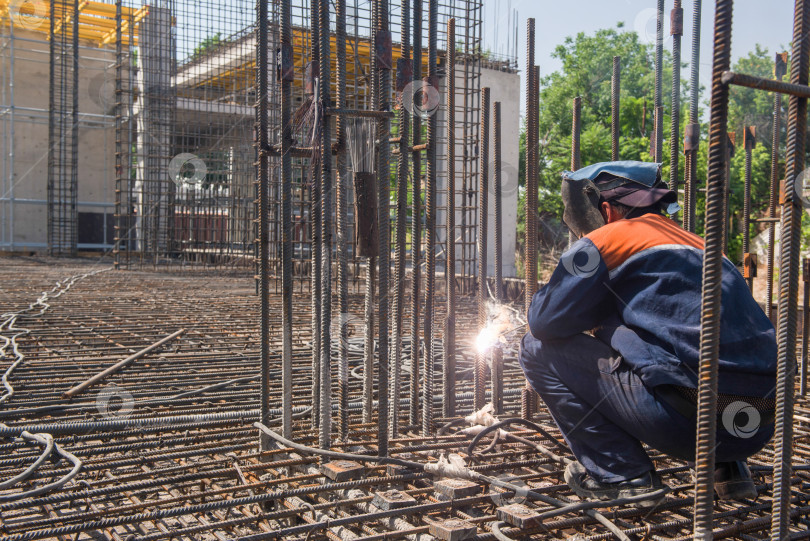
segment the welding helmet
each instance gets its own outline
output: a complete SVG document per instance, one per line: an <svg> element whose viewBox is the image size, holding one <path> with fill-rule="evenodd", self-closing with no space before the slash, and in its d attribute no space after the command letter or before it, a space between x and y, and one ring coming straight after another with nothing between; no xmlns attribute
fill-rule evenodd
<svg viewBox="0 0 810 541"><path fill-rule="evenodd" d="M597 163L580 169L575 172L565 171L562 175L561 195L565 206L563 220L576 236L581 237L605 224L599 208L602 202L612 202L633 208L645 208L668 203L667 212L672 215L679 210L676 193L668 189L661 179L660 173L661 163L630 161L614 161Z"/></svg>

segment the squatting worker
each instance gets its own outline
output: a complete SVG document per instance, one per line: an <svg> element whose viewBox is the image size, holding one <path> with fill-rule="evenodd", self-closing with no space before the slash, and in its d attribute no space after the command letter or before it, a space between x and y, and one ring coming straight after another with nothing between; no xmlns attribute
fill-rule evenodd
<svg viewBox="0 0 810 541"><path fill-rule="evenodd" d="M660 164L624 161L601 163L563 174L565 221L579 238L561 258L547 285L534 296L528 314L530 332L522 339L520 361L529 383L543 399L578 461L568 465L564 477L575 493L583 498L608 499L640 495L662 488L662 483L640 442L676 458L694 461L702 278L703 239L684 230L661 212L677 210L676 195L660 182ZM746 282L730 260L722 259L722 309L720 315L719 378L715 490L721 499L754 498L757 493L745 460L763 448L773 435L776 348L774 327L747 288Z"/></svg>

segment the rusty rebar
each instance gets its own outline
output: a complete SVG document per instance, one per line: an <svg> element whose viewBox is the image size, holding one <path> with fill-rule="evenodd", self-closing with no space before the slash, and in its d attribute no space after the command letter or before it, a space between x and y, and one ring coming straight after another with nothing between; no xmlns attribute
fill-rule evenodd
<svg viewBox="0 0 810 541"><path fill-rule="evenodd" d="M670 139L670 177L669 188L677 193L679 187L680 129L680 99L681 81L680 77L681 61L681 37L683 33L683 9L681 5L681 0L675 0L671 15L671 35L673 40L672 51L672 71Z"/></svg>
<svg viewBox="0 0 810 541"><path fill-rule="evenodd" d="M348 212L348 177L346 160L345 119L337 115L335 133L338 150L336 158L337 172L336 212L337 254L338 259L337 274L337 302L339 309L339 330L337 338L338 358L338 437L342 442L348 438L349 422L348 404L349 396L349 379L348 326L349 318L347 242L348 228L347 220ZM336 68L337 72L335 104L337 108L345 108L346 92L346 0L335 0L335 12Z"/></svg>
<svg viewBox="0 0 810 541"><path fill-rule="evenodd" d="M768 228L768 245L766 277L766 299L768 316L773 322L773 297L775 254L776 211L779 189L779 148L782 95L774 92L773 101L770 176L770 186L768 212L769 221ZM774 76L777 81L781 81L785 74L787 65L787 53L776 53L774 65Z"/></svg>
<svg viewBox="0 0 810 541"><path fill-rule="evenodd" d="M389 295L390 241L390 145L381 143L377 148L378 226L379 239L378 264L378 278L379 290L377 299L378 355L378 453L383 456L388 454L389 378ZM372 61L372 70L376 72L377 82L372 103L374 111L390 111L391 85L390 73L391 65L391 37L389 29L389 7L388 0L376 1L375 40L375 57ZM387 141L390 133L390 118L384 118L377 121L377 141Z"/></svg>
<svg viewBox="0 0 810 541"><path fill-rule="evenodd" d="M405 297L406 236L407 220L407 188L409 172L409 113L405 107L400 107L398 117L399 153L397 159L396 192L395 282L393 337L393 355L391 356L389 429L391 438L397 438L400 414L401 360L403 325L403 316ZM410 0L401 0L401 32L400 55L401 63L406 64L410 63Z"/></svg>
<svg viewBox="0 0 810 541"><path fill-rule="evenodd" d="M443 345L443 415L448 418L455 416L456 365L455 360L455 317L456 307L455 244L456 230L455 226L456 202L455 162L455 83L456 73L455 38L455 18L449 18L447 25L447 43L452 45L447 47L447 177L446 251L446 300L447 312Z"/></svg>
<svg viewBox="0 0 810 541"><path fill-rule="evenodd" d="M480 334L487 328L488 320L487 308L488 302L487 262L488 208L489 184L488 174L489 168L489 139L490 123L489 119L490 99L490 87L482 87L481 91L479 169L478 204L478 230L477 234L478 262L478 274L477 278L478 292L477 298L478 308L478 330ZM474 409L479 410L485 406L486 373L486 361L489 351L479 349L476 354L474 370Z"/></svg>
<svg viewBox="0 0 810 541"><path fill-rule="evenodd" d="M691 232L695 232L695 211L697 188L697 153L699 146L700 129L699 122L699 109L698 105L700 92L699 81L700 35L702 0L694 0L693 5L690 74L689 88L690 92L689 119L687 126L685 126L684 149L685 154L683 228Z"/></svg>
<svg viewBox="0 0 810 541"><path fill-rule="evenodd" d="M619 160L620 151L619 147L620 127L620 79L621 71L620 56L614 56L613 60L611 82L611 160L615 161Z"/></svg>
<svg viewBox="0 0 810 541"><path fill-rule="evenodd" d="M655 121L653 149L654 161L661 163L663 156L663 91L662 87L663 69L664 14L664 0L657 0L656 19L655 64L654 69L654 103Z"/></svg>
<svg viewBox="0 0 810 541"><path fill-rule="evenodd" d="M791 459L793 450L793 426L796 353L797 312L802 204L800 191L801 175L805 162L805 145L807 110L807 98L791 95L788 104L787 139L784 202L782 213L782 231L780 245L779 299L777 332L778 340L778 353L774 442L773 502L771 540L778 541L789 535ZM807 86L808 81L808 68L810 64L810 3L805 0L796 0L795 4L790 79L791 84Z"/></svg>
<svg viewBox="0 0 810 541"><path fill-rule="evenodd" d="M743 218L743 230L742 249L744 260L748 258L750 262L750 233L751 211L752 153L756 143L755 138L755 126L744 126L744 150L745 154L744 175ZM751 268L746 268L746 281L750 290L753 291L753 279ZM753 273L757 272L754 268Z"/></svg>
<svg viewBox="0 0 810 541"><path fill-rule="evenodd" d="M422 300L420 295L421 277L421 254L422 234L421 230L422 210L421 200L422 196L422 156L420 151L414 151L412 155L413 172L412 181L412 202L411 249L411 269L410 344L411 351L409 391L411 396L419 396L420 379L421 349L420 307ZM413 0L414 9L413 24L413 85L422 83L422 21L423 17L422 0ZM421 117L415 111L412 115L412 142L414 147L421 145ZM409 407L409 425L419 424L419 400L411 400Z"/></svg>
<svg viewBox="0 0 810 541"><path fill-rule="evenodd" d="M718 363L720 328L719 314L721 307L722 268L723 254L723 211L726 205L725 194L727 150L728 87L721 82L722 72L728 69L730 61L732 21L732 0L717 0L715 16L712 91L711 95L709 145L702 289L699 361L697 425L695 461L695 492L694 539L711 539L714 498L714 477L716 430L717 421Z"/></svg>
<svg viewBox="0 0 810 541"><path fill-rule="evenodd" d="M435 338L433 325L434 317L435 280L436 260L436 226L437 156L438 130L436 115L432 113L427 121L426 180L426 228L427 232L425 246L426 254L424 320L424 354L422 394L422 435L427 436L433 433L433 409L431 397L434 378L434 366ZM429 0L428 27L428 84L438 92L437 65L437 56L438 0Z"/></svg>

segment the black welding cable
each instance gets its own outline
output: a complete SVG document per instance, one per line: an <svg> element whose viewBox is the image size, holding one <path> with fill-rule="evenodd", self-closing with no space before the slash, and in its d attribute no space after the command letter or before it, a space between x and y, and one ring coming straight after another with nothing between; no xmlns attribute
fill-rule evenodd
<svg viewBox="0 0 810 541"><path fill-rule="evenodd" d="M15 476L7 480L0 483L0 490L9 488L28 479L39 467L42 463L50 457L53 451L54 445L53 437L48 434L32 434L28 432L23 432L20 436L24 439L43 445L44 447L43 451L37 459L26 470Z"/></svg>
<svg viewBox="0 0 810 541"><path fill-rule="evenodd" d="M505 426L509 426L517 424L533 429L551 441L566 453L570 452L569 449L556 440L556 438L539 425L525 419L519 418L507 418L485 428L475 436L468 446L466 453L470 456L472 456L474 449L480 440L486 435ZM561 461L560 457L544 447L538 444L532 443L538 451L542 452L554 460Z"/></svg>
<svg viewBox="0 0 810 541"><path fill-rule="evenodd" d="M82 461L76 456L62 448L58 444L54 444L54 449L57 454L73 463L73 468L65 475L56 481L24 492L11 494L4 494L0 495L0 502L4 502L27 498L31 498L61 488L74 478L79 472L83 465Z"/></svg>
<svg viewBox="0 0 810 541"><path fill-rule="evenodd" d="M278 434L259 422L256 422L252 425L274 440L286 446L301 452L326 456L333 458L351 460L365 462L373 462L383 464L393 464L419 470L424 470L424 465L420 463L389 457L374 456L340 452L317 448L309 447L289 440Z"/></svg>

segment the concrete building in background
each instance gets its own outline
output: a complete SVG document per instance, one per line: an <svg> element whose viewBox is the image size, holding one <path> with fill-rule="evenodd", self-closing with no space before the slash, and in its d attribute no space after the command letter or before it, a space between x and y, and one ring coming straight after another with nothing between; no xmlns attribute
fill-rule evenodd
<svg viewBox="0 0 810 541"><path fill-rule="evenodd" d="M122 101L128 100L116 130L116 51L114 39L80 31L78 83L77 250L112 251L115 240L116 178L122 180L121 209L131 217L121 220L122 246L133 251L163 253L173 250L211 252L211 244L237 246L239 254L252 255L255 165L253 133L255 93L251 93L256 36L248 29L209 48L197 48L183 60L172 35L173 18L165 7L133 10L135 50L125 61ZM4 82L0 103L1 171L0 194L0 251L45 251L48 247L48 191L50 68L47 18L26 20L24 25L5 23L0 58L0 75ZM456 68L456 175L457 273L476 275L478 142L480 96L469 88L490 87L492 103L501 101L503 238L502 255L504 277L515 276L520 116L520 77L508 62L484 61L479 69L477 58L465 67L462 59ZM439 51L442 102L437 110L439 131L437 179L437 270L443 271L446 242L447 166L446 132L447 128L445 54ZM206 164L207 184L215 186L205 194L200 186L176 185L171 178L173 158L191 154ZM488 275L494 275L494 136L490 132ZM306 194L302 193L295 214L301 223L295 231L306 231ZM123 154L121 171L116 172L116 141L119 137ZM478 82L470 84L472 62ZM307 169L303 166L295 172L305 178ZM299 255L306 258L303 242ZM278 96L270 96L271 108Z"/></svg>

